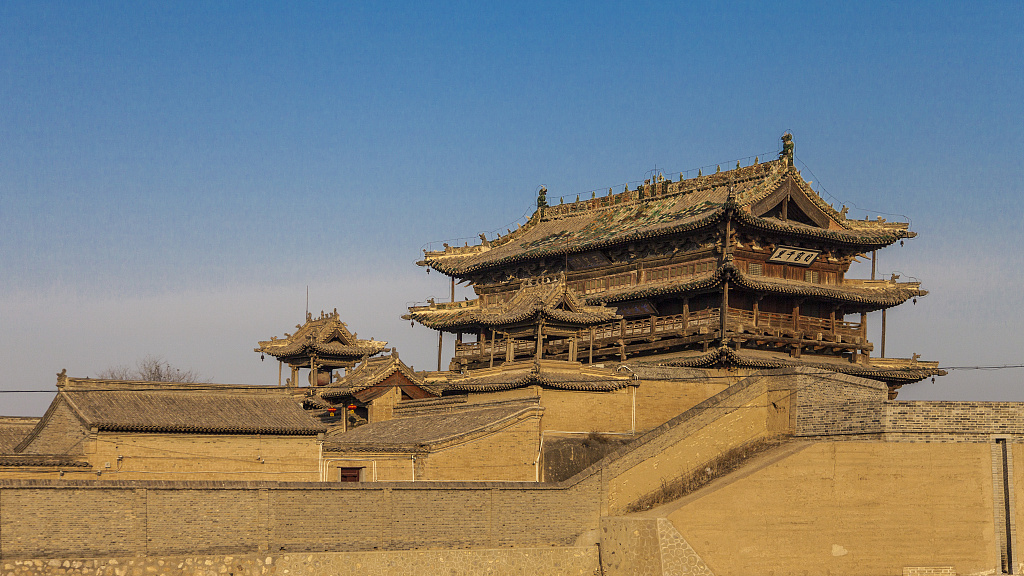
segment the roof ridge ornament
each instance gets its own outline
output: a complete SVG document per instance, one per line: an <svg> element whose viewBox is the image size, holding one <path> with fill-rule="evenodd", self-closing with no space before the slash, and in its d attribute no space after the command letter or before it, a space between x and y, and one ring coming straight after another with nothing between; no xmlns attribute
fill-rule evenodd
<svg viewBox="0 0 1024 576"><path fill-rule="evenodd" d="M782 135L781 139L783 143L783 148L779 155L779 160L785 160L786 166L790 167L794 167L794 145L792 132L787 132Z"/></svg>

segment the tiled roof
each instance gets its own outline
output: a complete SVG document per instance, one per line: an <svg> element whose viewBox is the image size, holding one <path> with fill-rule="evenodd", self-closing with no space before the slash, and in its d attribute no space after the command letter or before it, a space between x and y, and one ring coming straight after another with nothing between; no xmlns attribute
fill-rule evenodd
<svg viewBox="0 0 1024 576"><path fill-rule="evenodd" d="M15 447L25 438L30 434L40 420L40 417L0 417L0 455L7 454L13 454Z"/></svg>
<svg viewBox="0 0 1024 576"><path fill-rule="evenodd" d="M729 202L737 208L736 215L744 224L765 229L818 238L868 249L887 245L903 237L912 236L904 223L862 223L848 220L819 197L795 168L787 167L783 161L772 161L679 182L660 182L644 187L644 194L634 191L549 207L535 213L528 223L505 237L476 246L446 247L444 251L427 252L423 263L445 274L456 276L536 258L589 251L641 239L668 235L714 225L721 219ZM808 199L831 220L827 229L777 221L750 215L750 206L769 196L787 182L793 182ZM733 199L728 195L731 186L734 191Z"/></svg>
<svg viewBox="0 0 1024 576"><path fill-rule="evenodd" d="M314 354L325 356L349 358L356 360L365 356L371 356L385 350L387 341L360 340L347 329L347 325L339 319L337 312L330 313L322 314L318 319L307 315L307 322L298 328L294 334L287 334L284 339L273 338L268 341L260 341L256 352L263 353L279 358L284 358Z"/></svg>
<svg viewBox="0 0 1024 576"><path fill-rule="evenodd" d="M378 385L392 375L398 372L418 387L437 397L441 394L440 390L424 382L423 378L398 358L397 351L393 351L391 355L367 359L339 380L327 386L316 388L313 393L325 399L336 398L356 393Z"/></svg>
<svg viewBox="0 0 1024 576"><path fill-rule="evenodd" d="M899 305L913 297L926 296L928 292L920 288L920 282L899 283L886 281L847 281L842 284L818 284L795 280L748 275L729 262L712 272L687 278L676 278L659 282L646 283L610 290L586 298L588 302L594 304L605 302L610 304L629 300L708 289L720 286L727 276L734 285L757 291L806 296L839 302L863 304L868 306L887 307Z"/></svg>
<svg viewBox="0 0 1024 576"><path fill-rule="evenodd" d="M619 318L614 308L597 305L588 305L568 286L563 278L525 281L509 301L492 305L485 305L478 299L410 308L410 314L404 315L402 319L412 319L432 329L452 331L459 328L508 326L533 318L541 317L559 324L583 327L605 323Z"/></svg>
<svg viewBox="0 0 1024 576"><path fill-rule="evenodd" d="M512 389L533 385L538 385L550 388L581 391L610 391L637 384L629 374L618 373L613 370L588 366L575 362L568 362L552 360L542 360L538 362L530 361L503 364L499 367L468 371L464 374L456 373L444 373L443 387L444 391L486 392Z"/></svg>
<svg viewBox="0 0 1024 576"><path fill-rule="evenodd" d="M230 434L317 435L327 428L309 416L289 389L261 386L197 385L119 381L69 378L58 394L66 401L86 426L111 431L207 433Z"/></svg>
<svg viewBox="0 0 1024 576"><path fill-rule="evenodd" d="M72 468L88 468L92 466L89 462L80 460L75 457L66 455L24 454L12 455L14 454L0 454L0 468L7 467L49 467Z"/></svg>
<svg viewBox="0 0 1024 576"><path fill-rule="evenodd" d="M539 416L544 410L534 402L523 402L515 404L399 418L367 424L347 432L333 431L326 436L324 446L325 452L358 451L423 452L451 442L456 442L479 433L486 433L524 418Z"/></svg>
<svg viewBox="0 0 1024 576"><path fill-rule="evenodd" d="M703 353L676 354L669 358L647 361L637 359L636 363L679 367L706 368L723 365L752 368L775 368L805 366L819 368L865 378L899 384L916 382L931 376L946 375L946 371L939 369L936 362L917 362L907 361L903 363L890 362L880 365L853 363L844 360L823 358L808 354L798 359L771 352L755 350L743 350L737 351L727 347L722 347Z"/></svg>

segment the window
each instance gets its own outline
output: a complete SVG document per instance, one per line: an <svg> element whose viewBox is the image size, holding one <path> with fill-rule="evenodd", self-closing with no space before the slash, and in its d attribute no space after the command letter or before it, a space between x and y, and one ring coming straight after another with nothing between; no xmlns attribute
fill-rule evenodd
<svg viewBox="0 0 1024 576"><path fill-rule="evenodd" d="M763 276L763 263L758 263L752 262L748 264L748 271L750 275Z"/></svg>
<svg viewBox="0 0 1024 576"><path fill-rule="evenodd" d="M361 476L362 468L345 467L343 468L338 468L339 474L339 482L361 482Z"/></svg>
<svg viewBox="0 0 1024 576"><path fill-rule="evenodd" d="M805 281L811 283L819 283L820 279L819 275L819 271L813 270L805 270Z"/></svg>

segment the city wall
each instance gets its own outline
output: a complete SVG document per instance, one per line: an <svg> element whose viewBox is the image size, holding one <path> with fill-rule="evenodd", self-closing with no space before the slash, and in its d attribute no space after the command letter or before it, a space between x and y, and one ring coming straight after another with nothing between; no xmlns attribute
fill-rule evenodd
<svg viewBox="0 0 1024 576"><path fill-rule="evenodd" d="M750 465L656 512L670 519L689 548L714 573L758 573L806 565L834 571L849 570L854 559L880 558L867 566L876 573L898 573L901 566L924 566L960 555L966 559L960 566L991 570L1008 545L1016 551L1017 491L1023 483L1011 461L1023 457L1024 405L1010 403L886 402L884 386L852 377L798 369L775 370L746 379L654 429L570 479L558 484L425 482L358 483L191 482L0 480L0 554L5 562L36 558L166 557L196 554L349 554L374 552L588 547L601 540L600 520L622 514L628 505L674 478L701 469L724 451L768 437L787 442L761 464ZM1009 479L998 465L998 437L1009 444ZM901 534L897 551L882 554L888 535ZM1009 510L1013 533L1005 533L1001 509ZM1009 488L1010 502L1002 501L1002 481ZM955 534L956 547L941 535ZM772 550L784 551L775 562Z"/></svg>

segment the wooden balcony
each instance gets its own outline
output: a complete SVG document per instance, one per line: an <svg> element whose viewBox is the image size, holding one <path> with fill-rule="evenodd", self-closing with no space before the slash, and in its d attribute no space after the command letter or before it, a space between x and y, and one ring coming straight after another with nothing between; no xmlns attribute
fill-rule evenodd
<svg viewBox="0 0 1024 576"><path fill-rule="evenodd" d="M698 347L705 349L722 341L720 308L710 308L688 313L623 320L597 326L590 330L580 330L575 349L577 358L570 358L570 339L552 339L544 343L544 358L587 361L592 353L595 359L619 359L665 351ZM795 323L793 314L770 313L728 308L725 341L736 347L759 347L787 351L798 357L804 349L841 356L845 354L853 361L873 350L860 323L797 315ZM457 343L453 363L473 367L503 363L508 357L508 340L499 333L493 342ZM534 340L514 340L513 359L518 360L535 356L537 348Z"/></svg>

